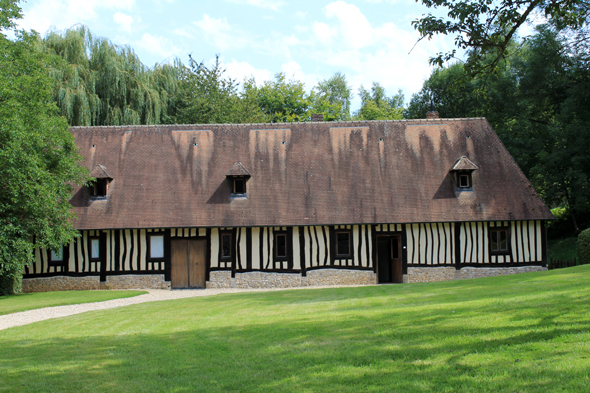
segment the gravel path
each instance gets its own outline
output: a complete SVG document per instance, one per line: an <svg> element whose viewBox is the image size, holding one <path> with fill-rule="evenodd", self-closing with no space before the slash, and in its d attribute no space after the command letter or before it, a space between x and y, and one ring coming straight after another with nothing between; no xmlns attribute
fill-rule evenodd
<svg viewBox="0 0 590 393"><path fill-rule="evenodd" d="M134 297L110 300L106 301L63 306L49 307L14 313L0 316L0 330L32 323L44 320L63 317L91 311L108 309L147 302L203 296L210 296L225 293L271 291L290 289L302 289L333 288L336 286L319 286L317 287L281 288L247 289L224 288L214 289L174 290L147 289L148 293Z"/></svg>

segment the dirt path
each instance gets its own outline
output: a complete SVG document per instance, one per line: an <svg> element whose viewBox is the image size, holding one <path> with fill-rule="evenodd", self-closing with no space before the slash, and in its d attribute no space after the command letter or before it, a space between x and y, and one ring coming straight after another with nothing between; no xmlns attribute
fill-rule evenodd
<svg viewBox="0 0 590 393"><path fill-rule="evenodd" d="M0 330L32 323L48 319L64 317L91 311L107 309L148 302L203 296L209 296L225 293L272 291L291 289L302 289L333 288L336 286L319 286L317 287L281 288L263 289L240 289L230 288L208 289L182 290L171 290L147 289L149 293L133 297L91 303L87 303L72 305L49 307L14 313L0 316Z"/></svg>

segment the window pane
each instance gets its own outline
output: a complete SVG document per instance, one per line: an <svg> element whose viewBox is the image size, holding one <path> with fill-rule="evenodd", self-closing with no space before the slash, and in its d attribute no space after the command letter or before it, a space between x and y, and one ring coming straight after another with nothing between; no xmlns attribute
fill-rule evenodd
<svg viewBox="0 0 590 393"><path fill-rule="evenodd" d="M225 235L222 235L222 257L231 257L231 235L227 234L223 234Z"/></svg>
<svg viewBox="0 0 590 393"><path fill-rule="evenodd" d="M51 251L51 260L54 261L63 261L63 245L62 247L56 251L52 250Z"/></svg>
<svg viewBox="0 0 590 393"><path fill-rule="evenodd" d="M507 231L503 230L504 231L499 231L500 237L500 250L507 250Z"/></svg>
<svg viewBox="0 0 590 393"><path fill-rule="evenodd" d="M279 257L285 257L287 256L286 247L286 235L276 235L276 256Z"/></svg>
<svg viewBox="0 0 590 393"><path fill-rule="evenodd" d="M498 251L498 232L496 231L491 231L491 250L494 251Z"/></svg>
<svg viewBox="0 0 590 393"><path fill-rule="evenodd" d="M157 236L151 236L150 239L150 257L153 258L163 258L164 256L164 236L159 235Z"/></svg>
<svg viewBox="0 0 590 393"><path fill-rule="evenodd" d="M239 194L243 194L245 193L244 180L239 179L235 179L234 182L234 193Z"/></svg>
<svg viewBox="0 0 590 393"><path fill-rule="evenodd" d="M337 255L349 255L350 253L350 237L348 232L340 232L338 233L337 234Z"/></svg>
<svg viewBox="0 0 590 393"><path fill-rule="evenodd" d="M469 179L468 175L460 175L460 187L464 188L468 188L469 186Z"/></svg>
<svg viewBox="0 0 590 393"><path fill-rule="evenodd" d="M99 239L91 239L91 258L98 258L100 257L99 248Z"/></svg>

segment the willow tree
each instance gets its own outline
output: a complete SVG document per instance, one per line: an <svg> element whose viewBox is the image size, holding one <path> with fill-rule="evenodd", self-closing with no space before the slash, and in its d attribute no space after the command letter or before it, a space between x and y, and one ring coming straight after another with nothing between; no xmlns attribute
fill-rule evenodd
<svg viewBox="0 0 590 393"><path fill-rule="evenodd" d="M153 68L146 67L129 46L116 46L106 38L93 36L84 25L61 32L50 31L42 41L45 51L57 57L52 66L51 74L55 81L54 98L70 125L105 125L158 124L164 122L173 122L174 102L179 83L181 64L177 61L172 65L157 65Z"/></svg>

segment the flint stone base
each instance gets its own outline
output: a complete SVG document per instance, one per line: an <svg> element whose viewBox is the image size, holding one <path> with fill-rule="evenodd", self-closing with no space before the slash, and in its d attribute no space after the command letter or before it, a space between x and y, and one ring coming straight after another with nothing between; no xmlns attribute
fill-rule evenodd
<svg viewBox="0 0 590 393"><path fill-rule="evenodd" d="M74 277L64 276L56 276L54 277L30 278L23 279L23 284L22 289L24 293L58 291L83 290L100 290L100 280L99 276Z"/></svg>
<svg viewBox="0 0 590 393"><path fill-rule="evenodd" d="M156 275L131 275L107 276L106 285L106 289L111 289L115 290L124 289L171 289L171 283L165 281L163 274L158 274Z"/></svg>
<svg viewBox="0 0 590 393"><path fill-rule="evenodd" d="M258 272L236 273L235 278L231 278L231 272L227 271L216 271L210 272L210 280L206 284L206 288L281 288L322 286L341 285L367 285L376 283L376 276L374 272L370 271L344 270L342 269L320 269L308 271L306 277L302 277L300 273L276 273Z"/></svg>
<svg viewBox="0 0 590 393"><path fill-rule="evenodd" d="M106 282L100 282L99 276L74 277L66 276L61 276L37 278L29 278L23 279L23 292L27 293L34 292L62 291L77 290L88 290L111 289L115 290L128 289L170 289L170 282L164 281L164 275L123 275L119 276L108 276Z"/></svg>
<svg viewBox="0 0 590 393"><path fill-rule="evenodd" d="M520 266L518 267L489 268L487 267L464 267L457 271L454 267L408 267L408 283L421 282L428 282L454 280L497 276L540 271L546 271L547 267L535 266Z"/></svg>

